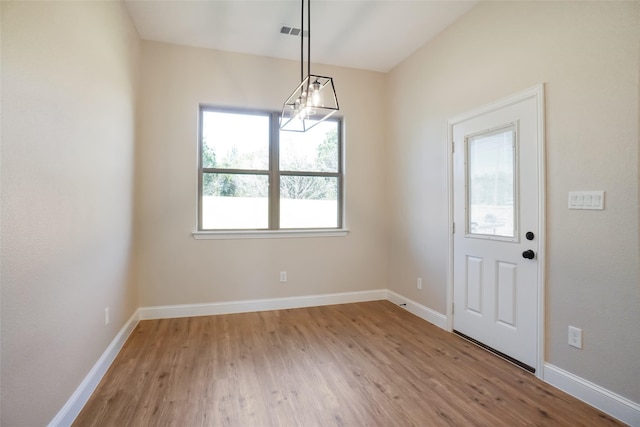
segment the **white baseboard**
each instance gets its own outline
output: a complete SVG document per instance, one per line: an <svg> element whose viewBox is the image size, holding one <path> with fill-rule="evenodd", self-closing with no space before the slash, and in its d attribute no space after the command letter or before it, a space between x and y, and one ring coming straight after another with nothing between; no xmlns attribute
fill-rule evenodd
<svg viewBox="0 0 640 427"><path fill-rule="evenodd" d="M415 315L443 329L447 330L447 319L445 315L407 298L391 290L387 290L387 299L397 305L405 304L403 308Z"/></svg>
<svg viewBox="0 0 640 427"><path fill-rule="evenodd" d="M340 304L381 300L387 299L387 289L382 289L366 291L315 295L267 299L236 301L215 303L144 307L139 308L140 320L169 318L190 317L263 311Z"/></svg>
<svg viewBox="0 0 640 427"><path fill-rule="evenodd" d="M602 411L619 420L632 426L640 426L640 405L628 399L614 393L597 385L549 363L545 363L544 370L544 381Z"/></svg>
<svg viewBox="0 0 640 427"><path fill-rule="evenodd" d="M66 427L71 425L82 409L102 379L104 375L120 351L130 335L138 323L138 311L136 311L121 329L113 340L63 407L52 420L47 427Z"/></svg>

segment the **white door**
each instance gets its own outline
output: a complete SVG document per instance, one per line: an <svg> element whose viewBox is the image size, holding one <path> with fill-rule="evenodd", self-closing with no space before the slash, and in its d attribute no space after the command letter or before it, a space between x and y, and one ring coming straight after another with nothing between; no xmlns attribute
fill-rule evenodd
<svg viewBox="0 0 640 427"><path fill-rule="evenodd" d="M453 144L453 215L454 223L453 246L453 329L513 359L533 371L539 364L539 313L541 292L538 267L540 243L541 188L540 169L542 143L541 88L468 114L450 122L450 130Z"/></svg>

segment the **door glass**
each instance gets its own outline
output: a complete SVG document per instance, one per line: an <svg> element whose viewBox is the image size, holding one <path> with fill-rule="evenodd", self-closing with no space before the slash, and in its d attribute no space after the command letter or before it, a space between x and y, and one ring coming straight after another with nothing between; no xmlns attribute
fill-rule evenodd
<svg viewBox="0 0 640 427"><path fill-rule="evenodd" d="M514 238L515 234L515 221L516 215L514 202L515 198L515 127L510 127L481 134L467 138L467 230L468 234Z"/></svg>

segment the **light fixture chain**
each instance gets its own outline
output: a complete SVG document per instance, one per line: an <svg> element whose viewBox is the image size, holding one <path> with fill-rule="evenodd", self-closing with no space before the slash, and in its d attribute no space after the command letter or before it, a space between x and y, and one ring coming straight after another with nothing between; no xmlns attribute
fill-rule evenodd
<svg viewBox="0 0 640 427"><path fill-rule="evenodd" d="M307 0L307 28L308 26L307 33L307 76L311 76L310 70L310 66L311 62L310 58L311 56L310 51L311 53L311 32L310 27L311 19L310 4L311 0Z"/></svg>
<svg viewBox="0 0 640 427"><path fill-rule="evenodd" d="M304 27L305 29L304 22L304 0L301 0L301 17L300 50L300 81L302 82L304 79Z"/></svg>

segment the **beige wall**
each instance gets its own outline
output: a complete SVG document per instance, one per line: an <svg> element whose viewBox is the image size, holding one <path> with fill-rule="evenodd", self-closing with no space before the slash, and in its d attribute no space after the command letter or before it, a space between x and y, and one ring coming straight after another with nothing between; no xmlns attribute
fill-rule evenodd
<svg viewBox="0 0 640 427"><path fill-rule="evenodd" d="M385 233L385 145L384 74L341 68L314 67L311 71L333 76L345 124L346 142L346 225L351 232L345 237L227 240L194 240L191 234L196 228L197 175L197 133L199 104L235 107L247 107L279 111L281 104L299 82L299 62L286 61L143 41L137 174L136 227L138 281L142 306L216 302L367 290L386 288L387 260ZM285 285L278 281L281 269L288 271L288 281Z"/></svg>
<svg viewBox="0 0 640 427"><path fill-rule="evenodd" d="M1 369L2 426L42 426L51 421L73 393L138 305L137 296L129 279L132 232L134 140L134 111L139 41L130 19L119 2L10 2L2 1L1 97L2 109L2 210L1 312L2 316ZM110 307L111 323L104 327L104 307Z"/></svg>
<svg viewBox="0 0 640 427"><path fill-rule="evenodd" d="M640 312L638 214L638 118L640 19L640 2L486 2L478 6L390 73L390 197L391 240L390 251L390 288L443 313L446 308L447 248L447 119L542 82L546 85L547 188L546 361L640 403ZM606 211L568 211L567 200L569 190L606 190ZM584 350L576 350L567 346L567 325L579 326L584 332ZM425 289L421 292L414 288L418 276L425 278Z"/></svg>
<svg viewBox="0 0 640 427"><path fill-rule="evenodd" d="M277 109L298 79L298 63L148 42L140 45L128 17L118 2L2 2L1 175L1 325L2 425L42 425L52 420L137 306L216 302L390 288L437 311L445 312L447 269L446 119L544 81L547 104L547 361L640 403L640 313L638 184L640 95L640 3L605 2L492 2L481 4L389 74L320 66L313 70L334 76L346 128L346 237L195 241L191 234L196 224L197 104ZM605 212L567 211L568 190L602 189L608 192ZM569 323L584 329L584 351L569 348L565 342ZM111 308L111 325L103 327L103 309ZM288 270L289 283L279 284L278 271ZM416 277L424 278L424 290L415 290ZM135 281L130 280L133 241ZM140 97L135 110L138 74L140 78Z"/></svg>

